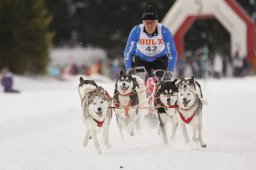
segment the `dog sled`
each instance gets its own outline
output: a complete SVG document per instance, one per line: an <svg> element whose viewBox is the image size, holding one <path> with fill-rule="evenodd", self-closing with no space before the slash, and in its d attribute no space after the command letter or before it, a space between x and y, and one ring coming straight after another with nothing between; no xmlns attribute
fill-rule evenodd
<svg viewBox="0 0 256 170"><path fill-rule="evenodd" d="M141 67L135 67L134 69L135 75L139 76L143 81L144 79L144 84L146 88L148 104L149 105L148 110L148 114L145 115L145 119L146 119L150 127L154 127L158 124L158 120L156 112L155 104L154 103L156 99L155 97L156 95L157 89L156 91L157 86L157 82L158 84L162 79L164 75L164 71L159 69L160 70L156 70L151 73L148 73L144 66L139 66Z"/></svg>

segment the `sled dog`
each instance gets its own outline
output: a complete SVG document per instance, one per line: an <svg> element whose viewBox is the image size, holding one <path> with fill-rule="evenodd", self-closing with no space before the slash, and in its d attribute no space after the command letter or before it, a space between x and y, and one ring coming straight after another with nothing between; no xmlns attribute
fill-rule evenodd
<svg viewBox="0 0 256 170"><path fill-rule="evenodd" d="M203 104L202 97L203 97L201 89L199 83L194 80L194 76L190 79L182 79L180 83L178 83L178 110L177 108L178 113L177 113L182 130L184 138L186 143L189 143L189 138L186 130L186 126L187 124L192 126L193 128L193 135L192 139L196 144L199 140L200 145L205 148L207 145L203 142L202 135L202 110Z"/></svg>
<svg viewBox="0 0 256 170"><path fill-rule="evenodd" d="M112 111L108 108L112 105L111 104L110 98L107 92L101 87L97 85L94 81L88 80L84 80L84 79L80 77L79 92L81 98L81 102L83 113L83 119L86 126L87 131L84 140L83 147L87 146L89 139L91 139L92 138L96 149L99 154L103 153L102 152L99 141L98 140L97 134L100 133L101 129L103 130L102 135L102 137L104 144L107 149L111 147L111 146L109 142L109 127L112 116Z"/></svg>
<svg viewBox="0 0 256 170"><path fill-rule="evenodd" d="M171 139L173 139L175 135L178 124L178 118L176 114L177 103L178 97L178 89L176 84L177 80L176 78L174 81L169 81L171 80L166 81L162 81L157 85L156 90L156 94L155 107L157 108L157 112L159 121L159 125L164 143L168 145L168 140L166 132L166 126L167 122L171 122L172 124L172 134Z"/></svg>
<svg viewBox="0 0 256 170"><path fill-rule="evenodd" d="M135 124L139 124L138 127L142 124L143 124L144 115L142 111L147 109L140 109L138 108L146 107L148 103L146 100L146 90L144 85L144 81L138 76L134 75L134 72L131 70L127 72L121 71L116 81L113 99L114 99L114 104L116 107L115 111L117 120L117 124L122 138L124 138L123 134L123 130L125 130L132 136L134 136L134 132Z"/></svg>

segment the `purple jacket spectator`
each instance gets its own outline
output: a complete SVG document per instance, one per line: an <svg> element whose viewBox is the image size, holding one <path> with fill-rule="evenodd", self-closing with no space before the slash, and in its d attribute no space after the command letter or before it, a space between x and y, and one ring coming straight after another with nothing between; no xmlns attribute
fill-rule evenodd
<svg viewBox="0 0 256 170"><path fill-rule="evenodd" d="M2 78L1 81L2 84L4 88L4 92L11 92L12 90L13 81L12 77L8 77L6 76Z"/></svg>
<svg viewBox="0 0 256 170"><path fill-rule="evenodd" d="M1 83L4 89L4 92L9 93L19 93L19 92L18 90L14 90L13 87L13 78L11 73L9 72L5 73L4 72L1 79Z"/></svg>

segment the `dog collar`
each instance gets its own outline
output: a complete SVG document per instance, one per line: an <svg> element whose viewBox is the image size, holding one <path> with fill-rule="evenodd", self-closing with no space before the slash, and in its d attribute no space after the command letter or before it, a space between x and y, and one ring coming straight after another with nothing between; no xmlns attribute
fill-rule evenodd
<svg viewBox="0 0 256 170"><path fill-rule="evenodd" d="M180 106L176 105L169 105L168 108L178 108Z"/></svg>
<svg viewBox="0 0 256 170"><path fill-rule="evenodd" d="M133 91L127 94L121 94L119 91L119 95L124 96L131 96L135 95L135 92Z"/></svg>
<svg viewBox="0 0 256 170"><path fill-rule="evenodd" d="M158 106L166 108L178 108L180 106L176 105L171 105L165 106L162 101L158 98L159 104Z"/></svg>

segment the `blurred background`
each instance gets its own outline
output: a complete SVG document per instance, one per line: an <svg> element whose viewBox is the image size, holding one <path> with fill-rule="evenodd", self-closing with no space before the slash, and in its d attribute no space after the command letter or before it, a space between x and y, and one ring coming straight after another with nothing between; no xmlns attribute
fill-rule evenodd
<svg viewBox="0 0 256 170"><path fill-rule="evenodd" d="M128 37L132 27L141 23L142 12L146 5L150 4L154 5L158 12L160 22L164 21L173 33L179 56L175 73L179 77L189 76L194 75L198 78L204 78L211 77L215 78L232 77L240 77L248 75L255 75L256 67L255 38L256 40L256 0L223 0L232 7L237 14L246 23L247 28L246 45L240 44L242 46L246 46L246 51L239 53L240 47L238 44L235 48L232 42L231 29L236 27L236 23L228 23L232 26L228 28L218 16L206 15L200 15L200 10L184 31L182 23L180 27L172 29L172 27L175 23L175 18L172 14L179 9L178 2L183 0L153 0L149 1L143 0L139 1L131 0L53 0L0 0L0 69L6 71L6 69L15 74L20 75L48 75L63 80L66 75L75 75L80 74L88 76L92 74L102 74L114 80L121 69L124 69L123 60L123 52ZM194 0L192 1L204 10L204 5L207 0ZM233 22L228 20L228 13L224 10L219 10L222 17L227 19L226 23ZM182 30L182 36L179 34Z"/></svg>

